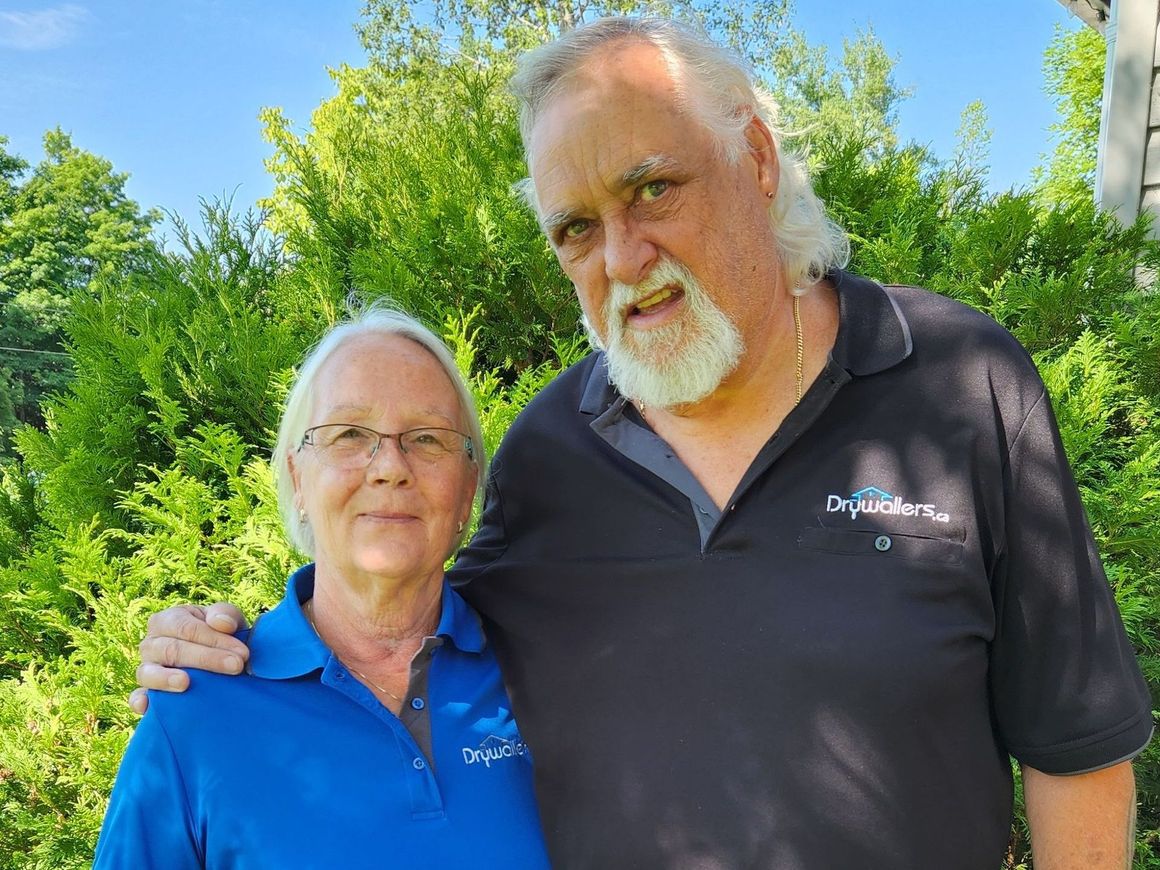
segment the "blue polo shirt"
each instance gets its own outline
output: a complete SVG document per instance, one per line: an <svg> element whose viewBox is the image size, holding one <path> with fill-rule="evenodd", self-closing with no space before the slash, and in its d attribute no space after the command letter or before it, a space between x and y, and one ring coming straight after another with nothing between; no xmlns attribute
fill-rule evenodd
<svg viewBox="0 0 1160 870"><path fill-rule="evenodd" d="M531 756L517 729L495 659L473 610L445 583L440 623L414 660L402 721L379 703L371 691L349 673L312 630L299 606L313 594L313 565L298 570L289 580L285 599L250 630L250 673L239 678L192 671L190 691L180 695L150 692L150 706L129 743L118 774L96 852L95 868L180 868L548 867L532 787Z"/></svg>

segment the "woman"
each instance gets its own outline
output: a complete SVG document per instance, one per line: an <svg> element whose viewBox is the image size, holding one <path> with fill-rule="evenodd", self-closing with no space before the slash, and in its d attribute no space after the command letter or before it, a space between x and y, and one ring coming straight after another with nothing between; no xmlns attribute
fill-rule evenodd
<svg viewBox="0 0 1160 870"><path fill-rule="evenodd" d="M516 728L494 657L482 634L478 617L442 579L443 563L461 542L483 474L482 441L473 403L445 346L415 320L393 311L373 309L331 330L305 359L287 402L273 458L282 515L292 542L316 560L291 575L283 602L260 619L249 634L250 664L243 680L197 672L186 696L155 694L125 753L98 845L94 867L297 867L547 867L531 786L531 757Z"/></svg>

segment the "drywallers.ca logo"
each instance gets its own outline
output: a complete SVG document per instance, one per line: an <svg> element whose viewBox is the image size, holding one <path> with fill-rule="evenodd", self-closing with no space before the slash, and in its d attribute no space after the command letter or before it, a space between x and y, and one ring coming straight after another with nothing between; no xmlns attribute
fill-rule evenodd
<svg viewBox="0 0 1160 870"><path fill-rule="evenodd" d="M527 756L529 752L527 745L521 739L510 740L494 735L490 735L479 744L478 748L462 747L463 760L466 765L481 764L488 768L495 762L499 762L504 759Z"/></svg>
<svg viewBox="0 0 1160 870"><path fill-rule="evenodd" d="M852 521L856 520L860 514L881 514L905 516L926 517L936 522L949 523L949 515L933 504L910 502L874 486L869 486L852 493L848 498L833 493L827 496L826 509L827 513L848 513Z"/></svg>

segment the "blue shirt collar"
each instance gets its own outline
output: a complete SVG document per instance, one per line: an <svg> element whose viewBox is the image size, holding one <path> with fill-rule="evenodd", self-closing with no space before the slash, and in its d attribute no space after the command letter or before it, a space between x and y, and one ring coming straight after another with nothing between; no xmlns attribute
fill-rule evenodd
<svg viewBox="0 0 1160 870"><path fill-rule="evenodd" d="M253 675L268 679L289 679L325 668L332 654L311 627L302 609L302 604L313 596L315 564L308 564L295 571L288 580L284 598L274 609L261 615L249 633L250 657L247 670ZM477 654L483 652L485 641L479 617L444 579L443 584L440 620L435 635L450 641L460 651Z"/></svg>

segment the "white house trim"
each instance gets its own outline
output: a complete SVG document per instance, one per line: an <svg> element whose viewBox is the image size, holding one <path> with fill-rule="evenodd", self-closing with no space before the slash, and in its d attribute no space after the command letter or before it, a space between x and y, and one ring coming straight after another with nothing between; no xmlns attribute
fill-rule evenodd
<svg viewBox="0 0 1160 870"><path fill-rule="evenodd" d="M1160 97L1156 94L1160 0L1113 0L1104 24L1107 52L1095 187L1096 200L1100 207L1114 214L1124 223L1132 223L1143 208L1152 209L1160 218ZM1086 5L1088 0L1076 0L1076 5ZM1160 234L1159 222L1153 229L1154 234Z"/></svg>

